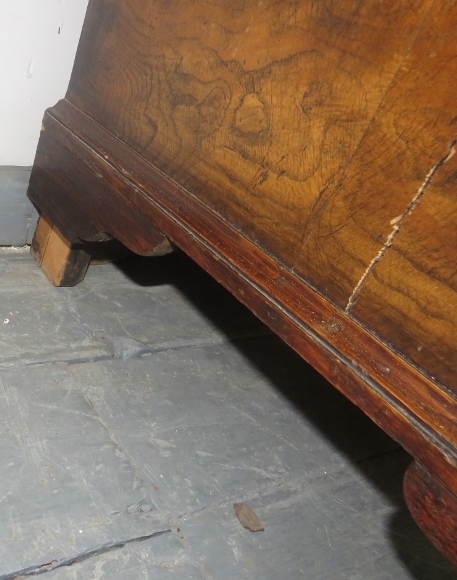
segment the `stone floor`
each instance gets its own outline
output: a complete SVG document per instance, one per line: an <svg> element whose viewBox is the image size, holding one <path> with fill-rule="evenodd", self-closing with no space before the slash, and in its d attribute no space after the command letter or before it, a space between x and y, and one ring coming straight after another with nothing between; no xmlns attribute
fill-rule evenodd
<svg viewBox="0 0 457 580"><path fill-rule="evenodd" d="M402 475L410 460L407 454L220 287L181 254L154 259L134 258L114 265L92 266L85 280L76 288L52 288L26 252L4 250L0 251L0 580L12 580L45 573L50 580L225 579L304 580L454 580L457 576L417 529L402 501ZM242 527L234 512L233 502L246 502L256 513L266 530L254 533Z"/></svg>

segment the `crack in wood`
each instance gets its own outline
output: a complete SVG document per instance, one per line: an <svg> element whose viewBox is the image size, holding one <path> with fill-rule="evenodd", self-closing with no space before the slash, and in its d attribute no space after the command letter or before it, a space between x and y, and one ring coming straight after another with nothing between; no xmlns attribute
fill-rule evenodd
<svg viewBox="0 0 457 580"><path fill-rule="evenodd" d="M50 572L63 567L67 567L84 561L90 558L101 555L114 550L122 548L129 544L148 540L171 532L170 528L155 532L151 534L121 541L102 544L73 556L26 568L11 573L5 574L0 576L0 580L17 580Z"/></svg>
<svg viewBox="0 0 457 580"><path fill-rule="evenodd" d="M392 219L390 223L393 227L384 244L380 250L367 267L353 291L348 301L345 312L349 313L356 302L360 292L366 283L369 277L378 263L382 260L387 251L393 244L396 237L399 233L405 219L409 217L416 207L431 182L434 176L441 166L454 156L456 152L455 147L457 141L453 141L449 146L449 152L432 167L428 173L424 181L402 214Z"/></svg>

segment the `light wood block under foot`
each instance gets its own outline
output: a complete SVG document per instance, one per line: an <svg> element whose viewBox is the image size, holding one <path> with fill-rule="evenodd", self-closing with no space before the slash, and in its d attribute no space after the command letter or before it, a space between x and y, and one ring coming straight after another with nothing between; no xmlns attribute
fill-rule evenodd
<svg viewBox="0 0 457 580"><path fill-rule="evenodd" d="M84 249L82 244L73 244L66 239L62 234L45 216L41 215L37 227L34 238L32 243L31 252L43 272L54 286L74 286L80 282L85 276L90 260L90 254Z"/></svg>

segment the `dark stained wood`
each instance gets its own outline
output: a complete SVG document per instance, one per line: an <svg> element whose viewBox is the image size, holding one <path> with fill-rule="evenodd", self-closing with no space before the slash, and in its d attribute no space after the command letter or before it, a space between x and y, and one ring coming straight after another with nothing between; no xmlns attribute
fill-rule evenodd
<svg viewBox="0 0 457 580"><path fill-rule="evenodd" d="M71 244L51 222L45 216L41 215L39 220L32 244L31 251L41 268L43 272L54 286L74 286L80 282L85 276L90 260L90 254L85 251L81 244Z"/></svg>
<svg viewBox="0 0 457 580"><path fill-rule="evenodd" d="M448 557L453 564L457 566L457 497L448 490L417 462L413 462L406 472L404 480L404 494L410 511L416 522L435 546Z"/></svg>
<svg viewBox="0 0 457 580"><path fill-rule="evenodd" d="M457 401L416 371L337 308L316 293L197 201L66 101L62 101L43 119L46 131L42 133L37 155L37 165L30 182L29 197L53 219L67 218L65 229L75 239L84 238L88 228L98 224L99 231L115 231L122 242L138 253L145 252L145 244L150 244L148 223L154 224L231 291L327 378L431 470L439 469L443 477L457 493L457 481L454 476L454 448L457 444ZM79 221L77 212L61 215L61 207L77 207L78 202L83 207L94 207L94 219L87 222L84 213ZM134 233L124 223L133 216L141 216ZM65 169L65 188L61 184L61 175L56 169L56 161ZM111 208L109 212L97 213L97 205ZM48 192L59 190L59 204ZM97 191L97 204L91 200ZM91 229L91 235L96 237L98 231ZM110 186L100 188L100 182Z"/></svg>
<svg viewBox="0 0 457 580"><path fill-rule="evenodd" d="M149 256L178 245L226 287L389 434L402 444L449 494L457 495L457 351L456 236L455 157L450 156L457 123L457 103L455 99L457 2L445 0L390 0L386 2L282 0L213 1L91 0L67 98L46 113L28 194L34 203L71 244L116 238L132 251ZM446 552L446 532L435 521Z"/></svg>
<svg viewBox="0 0 457 580"><path fill-rule="evenodd" d="M32 171L28 195L58 229L65 231L65 236L71 243L102 241L115 237L123 242L126 247L139 254L149 256L162 255L172 251L167 238L143 213L134 200L141 198L141 194L133 189L130 184L122 184L120 193L129 199L129 204L120 208L113 194L113 181L112 167L103 156L103 147L97 152L89 150L78 135L82 130L76 124L87 124L90 120L81 113L68 122L75 123L73 131L64 131L62 124L60 134L51 133L53 125L47 123L47 115L44 121L34 166ZM78 148L91 158L86 165L76 152ZM106 133L102 132L103 136L110 138ZM124 169L127 176L130 170Z"/></svg>
<svg viewBox="0 0 457 580"><path fill-rule="evenodd" d="M90 265L102 265L107 263L120 261L134 254L118 240L112 237L111 239L104 242L86 242L85 245L88 249L88 253L91 255Z"/></svg>

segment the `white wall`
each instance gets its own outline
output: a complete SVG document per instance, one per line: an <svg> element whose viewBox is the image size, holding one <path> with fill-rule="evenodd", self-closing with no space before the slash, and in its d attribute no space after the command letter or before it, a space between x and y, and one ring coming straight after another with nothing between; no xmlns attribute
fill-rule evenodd
<svg viewBox="0 0 457 580"><path fill-rule="evenodd" d="M65 95L87 6L89 0L0 0L0 165L27 166L33 164L37 144L44 110L53 105Z"/></svg>

